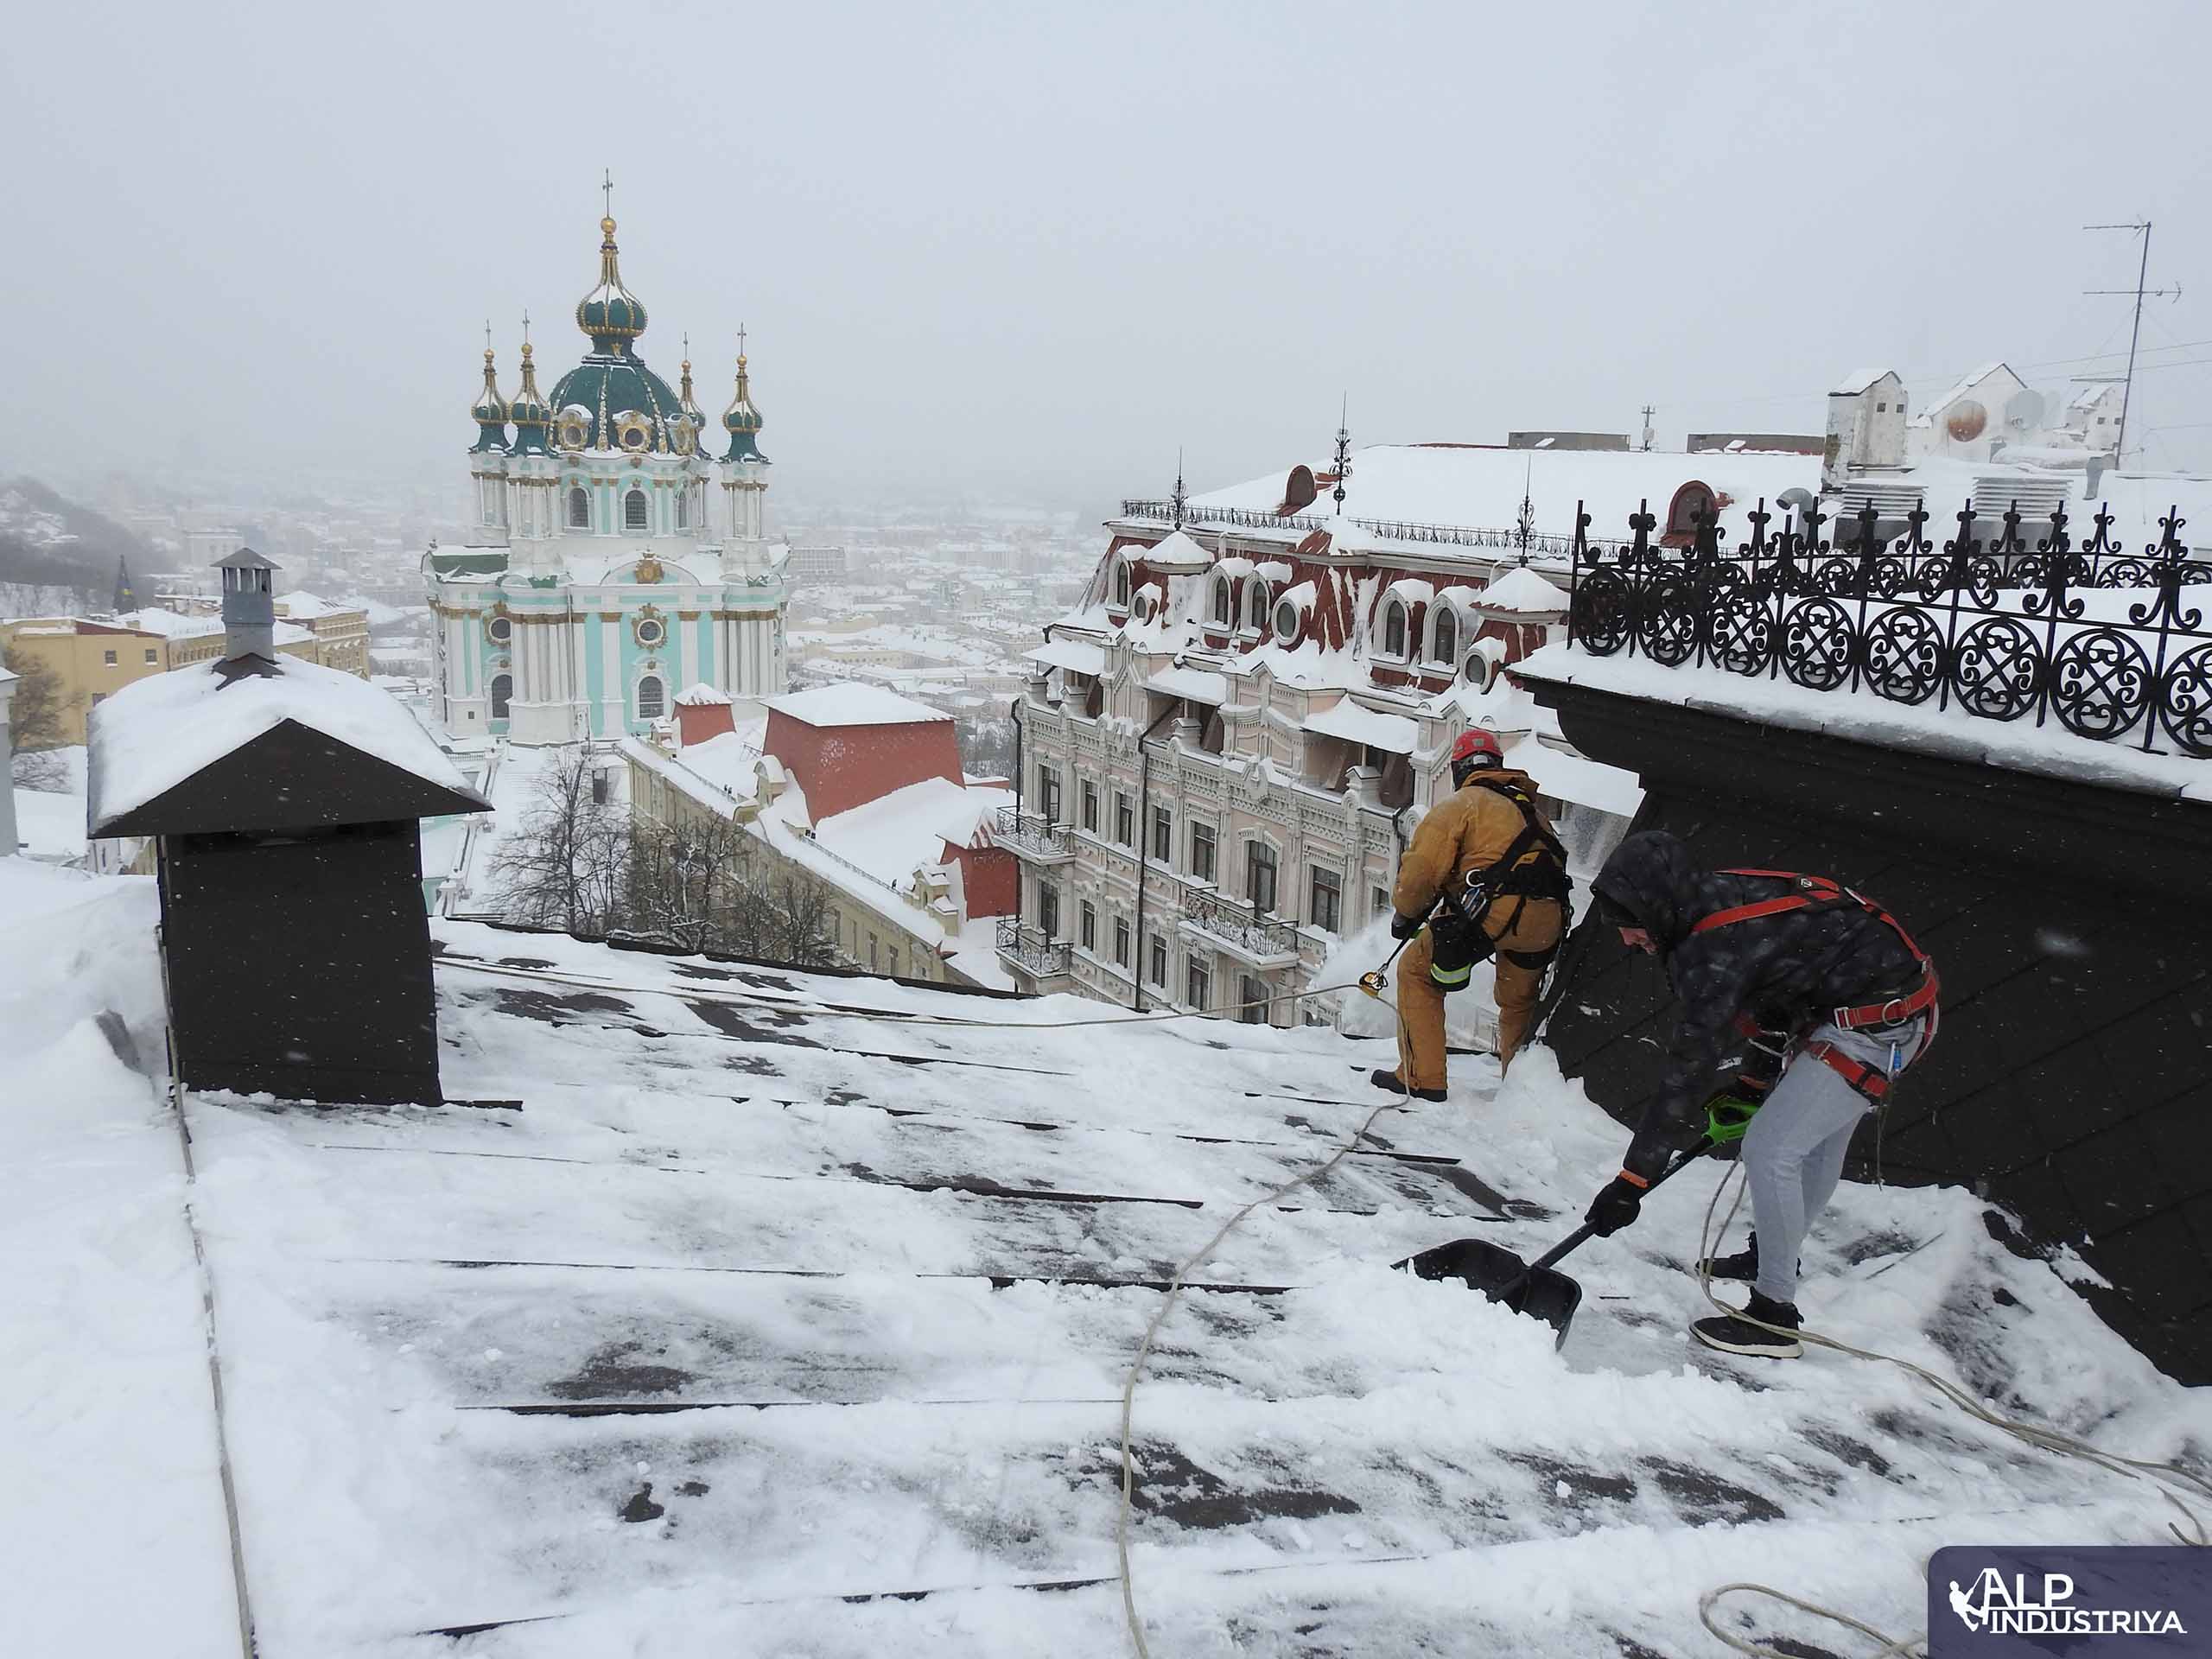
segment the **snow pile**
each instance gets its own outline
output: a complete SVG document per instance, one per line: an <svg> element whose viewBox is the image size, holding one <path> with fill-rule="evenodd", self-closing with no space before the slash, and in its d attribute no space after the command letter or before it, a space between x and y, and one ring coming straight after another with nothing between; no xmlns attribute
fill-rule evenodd
<svg viewBox="0 0 2212 1659"><path fill-rule="evenodd" d="M9 1650L29 1654L161 1654L187 1659L235 1659L238 1646L196 1272L185 1220L181 1150L158 1087L143 1071L164 1070L158 972L152 945L156 906L150 879L92 877L0 856L0 1444L6 1446L0 1550L10 1567Z"/></svg>
<svg viewBox="0 0 2212 1659"><path fill-rule="evenodd" d="M149 676L104 700L90 715L91 774L88 818L94 833L286 721L295 721L444 789L466 796L474 793L423 727L391 695L348 673L284 657L271 673L226 679L213 665Z"/></svg>

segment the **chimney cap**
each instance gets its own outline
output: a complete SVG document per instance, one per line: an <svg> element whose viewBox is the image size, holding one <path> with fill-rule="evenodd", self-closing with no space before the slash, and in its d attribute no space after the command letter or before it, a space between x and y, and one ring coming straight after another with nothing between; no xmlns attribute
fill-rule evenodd
<svg viewBox="0 0 2212 1659"><path fill-rule="evenodd" d="M251 569L275 570L283 568L251 548L241 547L209 568L219 569Z"/></svg>

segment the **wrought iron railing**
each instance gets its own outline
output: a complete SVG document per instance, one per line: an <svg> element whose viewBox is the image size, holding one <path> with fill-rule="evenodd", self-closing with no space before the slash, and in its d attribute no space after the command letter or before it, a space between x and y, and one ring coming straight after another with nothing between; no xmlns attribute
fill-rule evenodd
<svg viewBox="0 0 2212 1659"><path fill-rule="evenodd" d="M1024 925L1014 918L1001 918L996 929L996 953L1036 977L1042 978L1071 973L1072 942L1050 939L1036 928Z"/></svg>
<svg viewBox="0 0 2212 1659"><path fill-rule="evenodd" d="M1014 806L1000 807L995 816L995 842L1020 854L1039 859L1072 856L1074 849L1071 826L1054 823L1047 817L1020 811Z"/></svg>
<svg viewBox="0 0 2212 1659"><path fill-rule="evenodd" d="M1573 556L1576 538L1511 528L1460 526L1384 520L1353 516L1347 521L1382 537L1402 542L1465 546L1565 560ZM1179 524L1212 524L1240 528L1320 530L1328 527L1333 518L1314 514L1275 514L1258 510L1184 505L1179 515L1174 503L1166 499L1123 499L1122 518L1154 519Z"/></svg>
<svg viewBox="0 0 2212 1659"><path fill-rule="evenodd" d="M2057 723L2079 736L2157 748L2162 738L2189 756L2212 756L2212 639L2201 607L2183 605L2183 588L2212 582L2212 565L2183 547L2177 508L2162 518L2160 541L2133 555L2112 538L2110 511L2098 511L2089 540L2076 545L2063 505L2026 536L2017 508L1999 517L1990 535L1970 501L1955 516L1958 532L1938 550L1928 537L1924 503L1901 516L1905 533L1893 536L1871 505L1850 518L1850 532L1832 543L1820 534L1827 516L1812 511L1775 534L1764 499L1750 515L1751 540L1724 554L1712 518L1701 519L1686 549L1654 544L1649 507L1630 517L1631 542L1615 552L1577 538L1568 639L1590 655L1640 654L1666 666L1711 664L1740 676L1778 677L1815 691L1866 690L1893 703L1957 705L1978 718ZM2086 592L2133 590L2139 599L2105 601L2092 615Z"/></svg>
<svg viewBox="0 0 2212 1659"><path fill-rule="evenodd" d="M1195 891L1186 893L1183 901L1183 917L1194 926L1257 957L1298 956L1300 939L1294 926L1264 917L1255 903L1241 903L1214 892Z"/></svg>

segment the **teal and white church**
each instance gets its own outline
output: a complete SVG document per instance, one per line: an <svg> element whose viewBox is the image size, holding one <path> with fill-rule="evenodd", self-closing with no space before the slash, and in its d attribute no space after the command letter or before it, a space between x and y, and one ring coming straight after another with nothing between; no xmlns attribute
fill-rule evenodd
<svg viewBox="0 0 2212 1659"><path fill-rule="evenodd" d="M711 455L707 421L694 402L689 360L676 391L638 355L647 311L620 275L614 219L603 218L599 283L576 305L575 318L591 348L545 397L539 393L525 322L519 387L512 402L502 397L487 346L481 393L469 412L478 435L469 451L474 527L467 547L431 547L423 560L433 615L443 721L454 737L502 734L518 745L546 745L639 733L668 715L676 694L702 682L730 696L743 715L785 689L785 548L766 543L762 516L769 463L757 442L764 423L752 399L741 330L734 397L721 418L722 456Z"/></svg>

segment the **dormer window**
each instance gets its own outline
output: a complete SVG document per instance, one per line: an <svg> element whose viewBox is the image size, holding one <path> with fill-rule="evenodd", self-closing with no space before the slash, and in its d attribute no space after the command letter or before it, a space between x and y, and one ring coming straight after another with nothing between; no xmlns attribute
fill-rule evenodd
<svg viewBox="0 0 2212 1659"><path fill-rule="evenodd" d="M1294 637L1300 630L1300 614L1297 606L1288 599L1277 602L1274 615L1274 632L1277 640L1287 640Z"/></svg>
<svg viewBox="0 0 2212 1659"><path fill-rule="evenodd" d="M567 523L570 529L588 529L590 525L589 498L586 490L579 486L569 490L567 500Z"/></svg>
<svg viewBox="0 0 2212 1659"><path fill-rule="evenodd" d="M1252 632L1256 633L1264 630L1268 596L1265 582L1255 577L1249 584L1246 609L1246 628Z"/></svg>
<svg viewBox="0 0 2212 1659"><path fill-rule="evenodd" d="M648 503L643 490L633 487L626 493L624 505L625 529L628 531L645 531L648 527Z"/></svg>
<svg viewBox="0 0 2212 1659"><path fill-rule="evenodd" d="M1440 605L1436 607L1430 655L1433 659L1450 665L1456 660L1459 646L1459 630L1457 615L1448 606Z"/></svg>
<svg viewBox="0 0 2212 1659"><path fill-rule="evenodd" d="M1131 577L1130 568L1126 559L1116 559L1112 577L1112 603L1116 607L1126 610L1130 604L1131 588Z"/></svg>
<svg viewBox="0 0 2212 1659"><path fill-rule="evenodd" d="M1233 609L1232 594L1229 580L1225 577L1218 577L1213 582L1211 614L1213 623L1219 628L1225 629L1230 626Z"/></svg>
<svg viewBox="0 0 2212 1659"><path fill-rule="evenodd" d="M1389 657L1402 659L1408 656L1408 610L1402 601L1393 600L1387 604L1384 614L1382 634L1382 652Z"/></svg>

